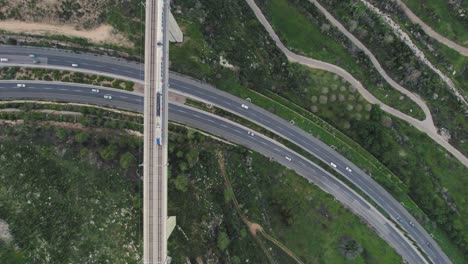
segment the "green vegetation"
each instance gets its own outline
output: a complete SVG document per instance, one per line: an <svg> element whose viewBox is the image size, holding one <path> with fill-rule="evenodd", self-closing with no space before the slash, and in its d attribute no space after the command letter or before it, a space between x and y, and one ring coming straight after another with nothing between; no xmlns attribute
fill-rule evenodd
<svg viewBox="0 0 468 264"><path fill-rule="evenodd" d="M433 71L416 57L408 46L396 36L393 33L389 26L375 13L368 10L364 4L360 2L333 0L322 0L324 7L361 41L370 49L391 77L403 86L422 97L427 103L431 111L436 126L448 130L450 134L450 143L466 155L468 155L468 149L462 149L460 143L464 141L468 135L466 128L468 127L464 113L467 109L463 102L460 102L445 82ZM311 4L303 4L309 2L301 2L300 6L308 10L317 9Z"/></svg>
<svg viewBox="0 0 468 264"><path fill-rule="evenodd" d="M375 96L383 102L401 111L419 119L425 119L424 114L417 104L407 97L397 91L386 82L375 69L371 63L369 58L353 44L340 32L335 27L331 26L324 16L317 10L308 9L306 13L293 5L289 4L287 0L273 0L271 1L260 0L256 1L263 10L264 15L268 17L272 26L285 44L293 51L315 59L328 62L339 66L345 69L357 79ZM306 1L296 1L307 5L311 4Z"/></svg>
<svg viewBox="0 0 468 264"><path fill-rule="evenodd" d="M351 94L355 100L339 102L339 98L334 104L329 104L332 95L339 92L344 84L333 76L292 64L288 64L283 55L279 52L249 9L243 1L229 1L229 4L205 0L196 5L192 1L174 2L177 8L176 17L183 28L188 29L185 33L186 40L183 44L171 46L171 65L174 70L211 83L217 87L243 98L250 98L253 103L289 120L334 148L377 179L389 179L386 183L379 182L407 207L428 229L436 235L439 242L454 261L463 260L463 254L451 243L456 242L461 249L467 239L462 237L467 227L465 218L460 212L466 208L464 191L460 189L465 183L467 170L426 136L405 123L374 108L366 109L368 102L362 101L348 89L343 95L347 100ZM235 68L229 69L218 65L220 54ZM321 88L328 88L327 104L320 104L320 96L324 96ZM317 112L312 114L312 100L316 100ZM359 104L365 110L355 111ZM352 104L352 111L347 110L348 104ZM357 118L356 112L361 114L361 119ZM421 181L429 184L420 185Z"/></svg>
<svg viewBox="0 0 468 264"><path fill-rule="evenodd" d="M102 150L116 145L118 156L138 156L142 140L118 133L105 133L93 129L81 130L53 127L28 121L22 125L0 125L3 136L0 140L2 155L0 162L0 206L1 224L7 223L13 240L6 242L0 236L0 260L4 263L55 262L90 262L137 263L141 255L141 242L142 186L136 170L138 163L134 160L128 169L118 169L119 159L105 160L97 154ZM282 242L306 262L317 260L326 262L345 263L345 259L339 248L339 241L350 237L362 246L362 253L356 256L356 263L369 262L378 259L393 263L401 262L400 257L382 240L355 216L338 203L330 196L294 173L258 154L249 152L242 148L223 144L186 128L171 125L169 152L171 175L179 175L175 180L169 176L169 215L177 215L178 225L169 241L169 251L174 263L185 263L185 259L209 261L215 259L221 262L232 260L234 264L248 259L253 263L264 263L266 258L257 239L251 235L234 208L232 197L238 197L243 215L263 226L268 233ZM218 159L214 156L214 152L220 152L226 160L226 172L232 183L232 188L227 188ZM286 211L294 220L286 224L283 219ZM181 180L186 189L182 191L176 181L182 177L187 180ZM300 243L293 239L297 233L301 233L300 239L308 243ZM231 199L222 199L226 192Z"/></svg>
<svg viewBox="0 0 468 264"><path fill-rule="evenodd" d="M85 127L100 127L126 129L142 132L143 130L143 117L139 115L129 115L104 109L73 104L57 103L52 104L46 103L42 104L30 103L7 103L0 103L0 118L7 120L17 120L38 121L54 121L75 123ZM19 112L3 111L2 110L15 109L19 109ZM43 110L55 110L51 112L43 112ZM62 111L66 111L66 113L62 113Z"/></svg>
<svg viewBox="0 0 468 264"><path fill-rule="evenodd" d="M129 91L133 91L135 84L134 82L121 80L109 77L95 75L78 72L72 72L65 70L56 70L37 68L11 67L0 67L0 79L5 80L34 80L53 81L57 81L88 84L121 89Z"/></svg>
<svg viewBox="0 0 468 264"><path fill-rule="evenodd" d="M140 215L142 211L142 205L139 180L133 177L137 163L131 164L131 169L125 170L119 168L115 161L104 161L95 155L95 151L110 145L119 145L119 154L127 150L138 154L139 139L120 136L116 134L93 134L87 143L74 141L81 131L43 126L33 123L15 126L1 125L0 130L3 136L0 140L0 213L1 219L7 223L13 240L8 243L0 242L0 263L72 263L121 262L134 263L142 256ZM86 157L80 156L80 149L91 149Z"/></svg>
<svg viewBox="0 0 468 264"><path fill-rule="evenodd" d="M267 261L257 240L249 234L248 229L237 212L233 200L236 196L243 216L262 226L267 233L278 239L305 262L344 263L345 259L341 255L338 246L340 238L348 236L354 238L361 244L365 253L357 257L356 263L369 262L379 256L389 263L396 263L402 260L357 218L345 209L330 196L294 173L258 154L249 152L242 148L224 145L216 143L193 131L180 128L173 128L174 133L170 134L170 142L176 143L169 146L170 164L180 164L171 168L171 175L180 175L175 179L169 179L173 184L169 184L170 198L169 203L170 215L176 215L180 229L174 231L169 242L169 251L173 254L175 263L184 263L187 256L190 260L200 259L206 262L215 259L222 263L238 258L243 262L248 259L252 263L263 263ZM189 179L188 190L178 190L176 183L181 176ZM197 162L190 164L188 154L178 154L187 153L194 149L198 150ZM226 162L224 163L212 153L221 151ZM223 178L223 171L220 166L225 166L226 175L230 181L230 186ZM272 243L269 247L276 247ZM294 220L287 221L288 217Z"/></svg>
<svg viewBox="0 0 468 264"><path fill-rule="evenodd" d="M106 23L110 24L114 28L125 36L132 42L133 46L131 53L141 59L143 58L144 51L145 17L144 3L138 0L131 0L129 1L116 1L113 5L109 5L106 14Z"/></svg>
<svg viewBox="0 0 468 264"><path fill-rule="evenodd" d="M468 58L464 57L454 50L451 49L425 34L419 25L412 24L410 20L405 16L399 8L399 6L388 2L384 4L380 1L372 1L372 3L388 14L391 14L393 19L400 24L400 27L406 31L413 41L425 54L429 60L447 76L451 78L455 85L466 97L468 94L468 76L466 72L468 69ZM454 135L454 138L466 138L467 125L462 115L458 115L454 120L457 125L464 129L457 131L450 131L450 133ZM468 142L465 140L461 140L457 142L460 149L467 153L468 147Z"/></svg>
<svg viewBox="0 0 468 264"><path fill-rule="evenodd" d="M459 43L460 45L467 46L468 42L467 21L468 9L467 2L462 0L453 1L439 0L424 1L410 0L403 0L412 11L414 13L434 30L452 40Z"/></svg>

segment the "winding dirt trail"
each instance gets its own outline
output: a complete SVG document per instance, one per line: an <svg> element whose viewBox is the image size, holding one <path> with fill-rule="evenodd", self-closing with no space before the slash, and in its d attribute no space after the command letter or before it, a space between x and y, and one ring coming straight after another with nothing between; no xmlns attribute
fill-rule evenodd
<svg viewBox="0 0 468 264"><path fill-rule="evenodd" d="M456 96L458 100L462 102L466 105L468 104L462 92L460 92L451 79L439 69L429 61L424 52L414 43L409 35L401 28L399 24L394 21L388 14L386 14L366 0L360 0L368 8L375 13L391 28L395 35L409 47L417 58L434 72L441 78L452 91Z"/></svg>
<svg viewBox="0 0 468 264"><path fill-rule="evenodd" d="M441 35L435 31L428 25L421 20L416 14L415 15L407 5L400 0L396 0L396 1L400 6L403 11L410 20L414 23L419 25L427 35L433 38L439 42L455 50L464 56L468 56L468 48L465 47L460 45L449 39Z"/></svg>
<svg viewBox="0 0 468 264"><path fill-rule="evenodd" d="M285 46L279 38L266 18L253 0L245 0L250 7L259 21L264 27L276 44L278 48L282 51L290 62L295 62L307 66L311 68L323 70L337 74L354 86L365 99L371 103L379 105L382 110L409 123L420 131L427 134L431 138L450 153L468 168L468 159L462 153L447 142L442 136L438 134L428 107L421 98L402 87L400 88L394 87L400 91L412 99L421 107L426 115L426 119L421 121L407 115L398 110L387 105L382 102L370 93L360 82L344 69L335 65L325 62L309 58L292 52ZM339 28L343 28L349 34L344 34L359 41L350 33L327 11L313 0L308 0L312 3L317 4L321 7L319 11L327 12L323 14L327 17L330 17L332 23ZM386 75L385 71L381 70L377 67L380 73ZM377 63L376 65L380 65L373 55L372 55ZM336 20L336 25L332 22Z"/></svg>
<svg viewBox="0 0 468 264"><path fill-rule="evenodd" d="M283 244L266 233L261 225L249 221L241 212L237 199L234 194L234 196L232 200L236 209L237 214L241 217L242 221L246 224L251 234L257 241L260 246L268 259L269 259L270 263L277 263L273 257L270 253L265 247L262 241L258 239L257 235L260 234L266 239L274 244L281 249L285 253L293 259L300 264L304 264L301 259L296 256L293 252L283 245ZM226 188L232 188L231 184L225 170L225 166L224 157L220 151L216 151L216 155L218 159L218 165L219 163L221 173L225 181Z"/></svg>

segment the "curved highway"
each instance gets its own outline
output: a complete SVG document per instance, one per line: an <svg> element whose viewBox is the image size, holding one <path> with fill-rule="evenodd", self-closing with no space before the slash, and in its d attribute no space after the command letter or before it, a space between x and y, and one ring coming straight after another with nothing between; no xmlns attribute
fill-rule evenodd
<svg viewBox="0 0 468 264"><path fill-rule="evenodd" d="M169 81L171 88L205 100L251 120L260 125L283 136L292 142L308 151L328 164L332 162L337 165L336 170L363 191L390 215L395 221L400 220L400 224L411 236L431 259L434 263L450 263L450 261L430 236L403 207L388 193L367 175L338 153L309 134L286 121L260 108L250 104L248 110L242 108L241 104L246 102L241 99L221 91L215 88L188 78L172 74ZM35 54L42 64L72 68L70 63L78 63L80 71L84 69L94 73L99 72L107 75L124 76L140 81L143 77L143 69L141 64L126 61L109 57L100 57L90 54L80 54L51 49L24 47L0 46L0 56L9 58L11 62L22 64L31 64L32 60L27 54ZM346 167L351 168L352 172L347 171ZM408 223L416 223L414 227ZM124 93L130 95L132 93Z"/></svg>
<svg viewBox="0 0 468 264"><path fill-rule="evenodd" d="M275 141L257 133L253 136L249 134L249 129L226 119L189 107L173 103L170 107L169 118L176 122L185 124L208 132L244 146L276 160L281 164L295 171L333 196L372 226L374 230L410 263L426 263L422 255L416 250L412 244L393 223L383 216L379 211L353 190L332 175L300 155ZM91 86L61 83L29 82L21 82L26 87L16 87L18 82L2 81L0 85L0 99L40 99L92 104L119 108L141 112L143 111L143 96L122 91ZM103 96L111 96L111 99L107 99Z"/></svg>

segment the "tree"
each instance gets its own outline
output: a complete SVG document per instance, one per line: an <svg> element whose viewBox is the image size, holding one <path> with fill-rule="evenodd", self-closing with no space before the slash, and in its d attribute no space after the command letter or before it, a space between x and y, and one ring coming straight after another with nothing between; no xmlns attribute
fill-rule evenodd
<svg viewBox="0 0 468 264"><path fill-rule="evenodd" d="M350 260L354 259L360 255L363 251L363 249L361 245L354 239L349 237L343 237L340 241L340 246L339 244L340 251L343 255L346 258Z"/></svg>
<svg viewBox="0 0 468 264"><path fill-rule="evenodd" d="M223 251L229 246L230 242L228 235L224 232L220 232L217 239L217 245L220 250Z"/></svg>
<svg viewBox="0 0 468 264"><path fill-rule="evenodd" d="M186 192L188 190L189 180L185 175L179 174L174 181L175 187L178 190L182 192Z"/></svg>
<svg viewBox="0 0 468 264"><path fill-rule="evenodd" d="M62 140L66 139L67 135L67 131L65 129L61 128L57 128L56 131L56 136L59 140L64 141Z"/></svg>
<svg viewBox="0 0 468 264"><path fill-rule="evenodd" d="M88 148L84 147L80 150L80 154L81 158L85 159L86 158L88 157L89 153L89 152Z"/></svg>
<svg viewBox="0 0 468 264"><path fill-rule="evenodd" d="M229 203L234 197L234 193L232 188L228 188L224 190L224 197L225 203Z"/></svg>
<svg viewBox="0 0 468 264"><path fill-rule="evenodd" d="M120 166L124 169L128 169L136 160L134 156L129 152L127 152L120 156Z"/></svg>
<svg viewBox="0 0 468 264"><path fill-rule="evenodd" d="M106 160L110 160L115 159L115 158L117 154L117 147L114 145L112 144L100 150L100 155L102 159Z"/></svg>
<svg viewBox="0 0 468 264"><path fill-rule="evenodd" d="M75 135L75 141L81 144L83 144L87 142L89 138L89 136L85 131L84 133L83 131Z"/></svg>
<svg viewBox="0 0 468 264"><path fill-rule="evenodd" d="M191 149L186 155L186 157L190 167L191 167L198 161L199 153L197 149Z"/></svg>

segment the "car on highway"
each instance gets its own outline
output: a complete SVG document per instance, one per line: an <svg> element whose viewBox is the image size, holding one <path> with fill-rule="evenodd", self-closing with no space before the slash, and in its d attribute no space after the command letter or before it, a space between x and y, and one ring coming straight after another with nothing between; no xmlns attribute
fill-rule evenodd
<svg viewBox="0 0 468 264"><path fill-rule="evenodd" d="M245 109L249 109L249 107L247 105L243 104L240 106Z"/></svg>
<svg viewBox="0 0 468 264"><path fill-rule="evenodd" d="M98 93L101 91L98 89L91 89L91 92Z"/></svg>
<svg viewBox="0 0 468 264"><path fill-rule="evenodd" d="M26 87L26 84L17 84L18 89L19 88L23 88Z"/></svg>
<svg viewBox="0 0 468 264"><path fill-rule="evenodd" d="M36 60L33 60L33 64L37 64L41 61Z"/></svg>
<svg viewBox="0 0 468 264"><path fill-rule="evenodd" d="M104 98L110 100L112 99L112 96L110 95L104 95Z"/></svg>
<svg viewBox="0 0 468 264"><path fill-rule="evenodd" d="M335 168L337 168L337 165L332 162L330 162L330 165Z"/></svg>
<svg viewBox="0 0 468 264"><path fill-rule="evenodd" d="M410 221L409 224L410 226L415 227L415 226L414 222Z"/></svg>
<svg viewBox="0 0 468 264"><path fill-rule="evenodd" d="M158 42L157 43L158 46L162 46L162 42L160 41Z"/></svg>
<svg viewBox="0 0 468 264"><path fill-rule="evenodd" d="M30 54L29 57L34 58L37 56L34 54Z"/></svg>
<svg viewBox="0 0 468 264"><path fill-rule="evenodd" d="M246 132L249 134L247 135L254 136L256 135L252 132L250 131Z"/></svg>
<svg viewBox="0 0 468 264"><path fill-rule="evenodd" d="M285 159L289 161L293 160L290 158L291 157L285 156Z"/></svg>
<svg viewBox="0 0 468 264"><path fill-rule="evenodd" d="M79 65L74 63L70 65L73 67L78 67Z"/></svg>
<svg viewBox="0 0 468 264"><path fill-rule="evenodd" d="M353 170L348 167L346 167L346 170L349 172L353 172L351 171Z"/></svg>
<svg viewBox="0 0 468 264"><path fill-rule="evenodd" d="M0 62L7 62L10 60L7 58L0 58Z"/></svg>

